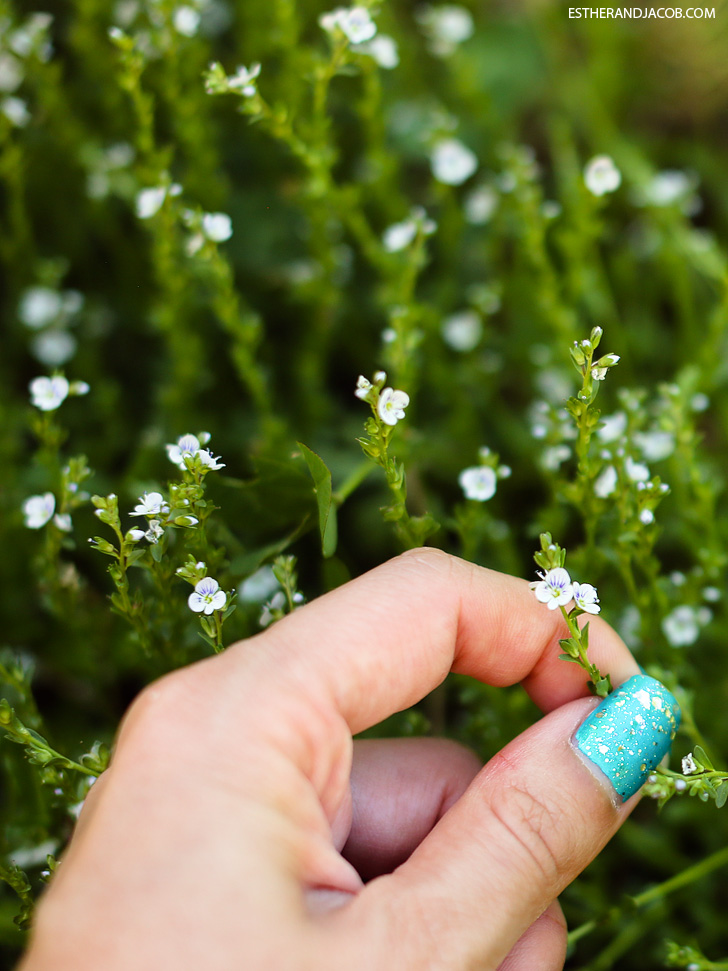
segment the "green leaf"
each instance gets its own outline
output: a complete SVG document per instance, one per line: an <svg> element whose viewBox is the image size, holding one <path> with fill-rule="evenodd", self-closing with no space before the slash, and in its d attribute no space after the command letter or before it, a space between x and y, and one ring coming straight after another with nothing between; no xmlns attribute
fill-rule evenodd
<svg viewBox="0 0 728 971"><path fill-rule="evenodd" d="M573 657L568 654L559 654L558 659L575 663L579 663L579 658Z"/></svg>
<svg viewBox="0 0 728 971"><path fill-rule="evenodd" d="M319 523L323 555L326 559L334 554L337 546L337 532L336 507L332 500L332 480L331 473L326 465L318 455L299 441L297 444L306 463L313 479L319 514Z"/></svg>
<svg viewBox="0 0 728 971"><path fill-rule="evenodd" d="M700 763L709 771L713 771L714 767L711 761L705 752L705 750L699 745L695 745L693 753L695 760Z"/></svg>
<svg viewBox="0 0 728 971"><path fill-rule="evenodd" d="M716 807L721 810L728 800L728 782L724 782L719 785L715 799Z"/></svg>

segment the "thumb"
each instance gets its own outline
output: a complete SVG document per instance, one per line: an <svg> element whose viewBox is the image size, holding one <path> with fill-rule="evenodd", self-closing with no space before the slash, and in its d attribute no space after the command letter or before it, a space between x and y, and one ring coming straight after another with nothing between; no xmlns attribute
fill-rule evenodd
<svg viewBox="0 0 728 971"><path fill-rule="evenodd" d="M382 930L377 945L390 962L370 966L496 969L521 937L565 887L589 864L627 817L637 800L632 798L668 750L679 722L679 708L673 696L656 680L636 675L596 706L595 699L578 699L550 713L495 755L407 861L392 874L370 882L361 893L354 907L371 908L371 925ZM443 961L432 965L434 941Z"/></svg>

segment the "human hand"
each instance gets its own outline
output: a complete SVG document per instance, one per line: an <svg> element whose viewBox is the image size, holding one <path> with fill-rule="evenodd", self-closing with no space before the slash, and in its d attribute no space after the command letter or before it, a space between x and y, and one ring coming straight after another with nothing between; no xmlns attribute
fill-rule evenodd
<svg viewBox="0 0 728 971"><path fill-rule="evenodd" d="M377 971L492 969L554 971L563 967L566 931L556 898L608 841L630 812L637 797L622 804L605 777L591 771L572 745L572 735L598 703L587 695L582 671L557 659L564 620L535 601L527 582L480 568L435 550L418 550L397 558L300 609L262 634L160 680L144 690L124 717L110 767L91 790L62 863L39 906L33 937L21 971L149 969ZM453 669L499 687L520 682L546 715L480 769L474 755L448 741L429 739L357 742L351 736L422 699ZM590 626L592 658L618 685L640 671L617 634L597 617Z"/></svg>

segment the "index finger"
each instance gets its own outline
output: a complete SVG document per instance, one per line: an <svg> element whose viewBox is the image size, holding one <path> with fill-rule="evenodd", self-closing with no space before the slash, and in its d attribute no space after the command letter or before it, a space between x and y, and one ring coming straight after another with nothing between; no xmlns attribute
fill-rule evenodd
<svg viewBox="0 0 728 971"><path fill-rule="evenodd" d="M559 660L559 639L568 635L561 611L551 611L535 599L527 581L483 568L435 549L418 549L397 557L294 612L257 639L262 649L260 660L283 678L296 680L309 698L328 698L355 734L420 700L455 670L497 687L521 682L538 706L546 712L588 693L583 670ZM640 671L639 667L618 634L599 618L590 618L590 658L618 684ZM232 662L236 651L250 654L255 641L244 642L227 653Z"/></svg>

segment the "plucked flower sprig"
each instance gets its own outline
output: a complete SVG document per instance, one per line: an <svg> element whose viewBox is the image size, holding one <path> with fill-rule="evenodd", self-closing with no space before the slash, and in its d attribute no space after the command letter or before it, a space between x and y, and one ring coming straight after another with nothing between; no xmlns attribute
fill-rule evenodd
<svg viewBox="0 0 728 971"><path fill-rule="evenodd" d="M391 504L382 510L385 520L395 522L398 535L408 549L421 546L427 537L437 530L439 524L428 514L414 517L409 514L406 504L407 490L404 465L390 454L390 444L395 426L405 417L405 409L409 406L410 398L406 392L386 386L386 373L378 370L370 381L360 374L354 394L370 405L372 415L365 423L366 437L358 439L364 453L383 469L393 500Z"/></svg>
<svg viewBox="0 0 728 971"><path fill-rule="evenodd" d="M591 692L600 697L605 697L613 690L609 674L603 675L595 664L589 661L587 656L589 631L589 622L580 628L577 623L577 618L585 613L592 615L599 613L601 609L595 587L590 584L573 581L564 567L566 551L553 541L550 533L544 533L540 535L541 550L535 553L534 560L544 572L538 574L540 579L530 584L538 601L547 605L550 610L560 610L569 630L570 637L561 639L559 643L564 653L560 655L561 659L579 664L589 676L588 686ZM573 600L574 607L570 612L565 609Z"/></svg>

